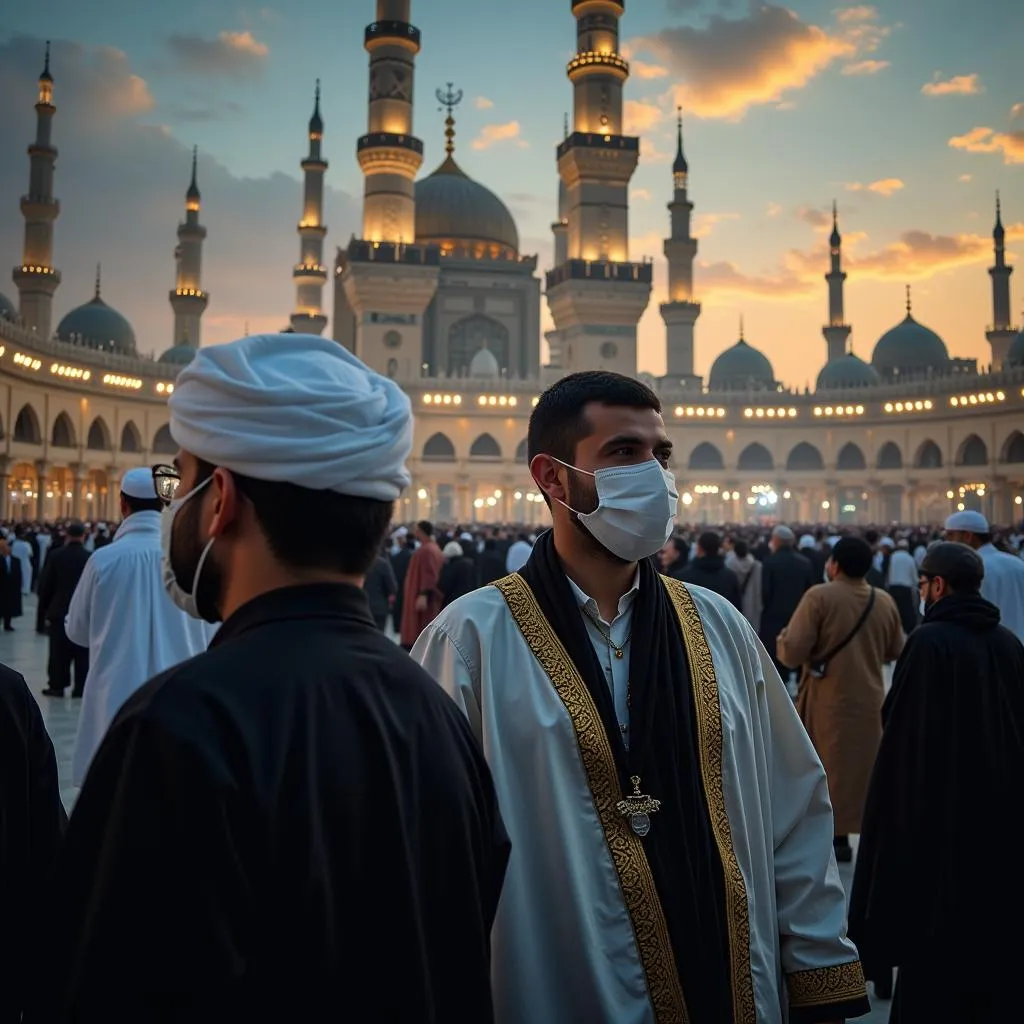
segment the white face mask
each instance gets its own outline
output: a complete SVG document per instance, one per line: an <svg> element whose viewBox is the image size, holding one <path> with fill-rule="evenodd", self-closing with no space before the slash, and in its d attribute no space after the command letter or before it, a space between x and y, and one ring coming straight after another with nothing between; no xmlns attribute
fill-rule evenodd
<svg viewBox="0 0 1024 1024"><path fill-rule="evenodd" d="M199 612L196 602L196 596L201 570L216 538L210 538L200 556L194 574L190 592L186 591L179 583L171 566L171 551L173 524L178 510L190 499L212 481L212 475L180 498L176 498L165 507L161 515L161 560L163 583L165 589L174 604L192 618L201 619L205 617Z"/></svg>
<svg viewBox="0 0 1024 1024"><path fill-rule="evenodd" d="M563 506L576 514L580 521L599 543L612 553L627 562L637 562L658 552L671 536L679 502L674 475L653 459L636 465L604 468L591 473L555 459L569 469L594 477L598 500L598 506L591 513L581 513L562 502Z"/></svg>

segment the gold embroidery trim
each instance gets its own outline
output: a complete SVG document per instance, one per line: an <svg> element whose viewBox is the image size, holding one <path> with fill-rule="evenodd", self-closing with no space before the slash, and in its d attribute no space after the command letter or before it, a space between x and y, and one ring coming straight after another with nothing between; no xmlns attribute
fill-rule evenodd
<svg viewBox="0 0 1024 1024"><path fill-rule="evenodd" d="M729 938L734 1015L735 1024L757 1024L757 1013L751 972L749 907L745 883L735 852L724 796L723 779L723 737L720 698L713 659L695 603L684 583L661 577L677 614L691 673L699 743L699 757L711 824L722 864Z"/></svg>
<svg viewBox="0 0 1024 1024"><path fill-rule="evenodd" d="M842 964L805 970L786 975L790 1007L807 1007L838 1003L866 997L866 984L860 960Z"/></svg>
<svg viewBox="0 0 1024 1024"><path fill-rule="evenodd" d="M689 1024L689 1016L676 966L665 917L641 840L630 830L615 805L623 797L612 750L595 704L581 676L542 611L528 584L516 573L492 584L501 592L530 650L550 679L573 724L585 773L631 920L657 1024Z"/></svg>

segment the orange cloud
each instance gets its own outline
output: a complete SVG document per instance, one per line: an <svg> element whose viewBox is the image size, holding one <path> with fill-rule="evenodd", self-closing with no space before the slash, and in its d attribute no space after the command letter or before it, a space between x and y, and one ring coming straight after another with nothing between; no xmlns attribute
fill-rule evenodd
<svg viewBox="0 0 1024 1024"><path fill-rule="evenodd" d="M519 139L521 127L519 121L515 120L509 122L485 125L472 143L472 148L479 151L487 149L498 143Z"/></svg>
<svg viewBox="0 0 1024 1024"><path fill-rule="evenodd" d="M887 198L905 187L904 182L897 178L886 178L866 184L855 182L846 184L846 190L853 192L860 192L865 191L874 193Z"/></svg>
<svg viewBox="0 0 1024 1024"><path fill-rule="evenodd" d="M851 7L839 10L836 15L839 23L845 25L877 20L878 15L877 8L871 5L858 5Z"/></svg>
<svg viewBox="0 0 1024 1024"><path fill-rule="evenodd" d="M494 104L492 100L484 96L477 96L474 102L476 109L481 110L485 110L493 108Z"/></svg>
<svg viewBox="0 0 1024 1024"><path fill-rule="evenodd" d="M865 76L877 74L891 66L891 62L883 60L865 59L866 60L857 61L846 64L842 70L842 74L848 76Z"/></svg>
<svg viewBox="0 0 1024 1024"><path fill-rule="evenodd" d="M694 238L701 239L710 236L717 225L724 222L741 220L741 215L737 212L709 212L697 214L694 218L692 234Z"/></svg>
<svg viewBox="0 0 1024 1024"><path fill-rule="evenodd" d="M972 175L968 173L966 174L961 174L957 180L961 183L968 183L972 181Z"/></svg>
<svg viewBox="0 0 1024 1024"><path fill-rule="evenodd" d="M770 218L777 217L782 211L783 207L779 204L775 202L770 202L766 208L765 215Z"/></svg>
<svg viewBox="0 0 1024 1024"><path fill-rule="evenodd" d="M1010 111L1010 119L1016 119L1024 115L1024 102L1019 102L1014 104Z"/></svg>
<svg viewBox="0 0 1024 1024"><path fill-rule="evenodd" d="M635 188L631 190L630 197L633 200L646 202L652 200L652 195L651 191L645 188Z"/></svg>
<svg viewBox="0 0 1024 1024"><path fill-rule="evenodd" d="M957 136L949 139L948 145L953 148L976 154L1002 153L1003 162L1007 165L1024 163L1024 131L998 132L988 127L978 126L962 136Z"/></svg>
<svg viewBox="0 0 1024 1024"><path fill-rule="evenodd" d="M639 135L643 134L660 123L665 115L662 108L650 102L634 100L625 100L623 107L624 133L628 135Z"/></svg>
<svg viewBox="0 0 1024 1024"><path fill-rule="evenodd" d="M165 42L180 68L186 72L210 75L220 75L238 78L255 76L262 72L265 60L269 54L269 47L254 37L250 30L238 31L223 31L213 38L207 38L195 33L183 33L170 35Z"/></svg>
<svg viewBox="0 0 1024 1024"><path fill-rule="evenodd" d="M669 73L668 69L663 66L634 59L630 63L630 67L631 73L640 79L645 80L657 79L667 77Z"/></svg>
<svg viewBox="0 0 1024 1024"><path fill-rule="evenodd" d="M924 84L921 89L922 94L933 97L953 95L975 95L985 91L980 81L978 74L973 74L955 76L945 80L941 80L937 77L933 82Z"/></svg>

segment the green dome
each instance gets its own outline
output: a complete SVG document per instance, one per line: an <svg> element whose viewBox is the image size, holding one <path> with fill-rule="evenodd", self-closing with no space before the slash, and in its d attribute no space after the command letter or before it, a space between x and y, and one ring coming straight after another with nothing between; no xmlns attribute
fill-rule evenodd
<svg viewBox="0 0 1024 1024"><path fill-rule="evenodd" d="M68 312L57 326L57 335L60 340L118 354L136 356L136 341L134 331L126 318L107 304L96 294L91 301Z"/></svg>
<svg viewBox="0 0 1024 1024"><path fill-rule="evenodd" d="M16 322L18 316L17 309L14 303L10 300L2 293L0 293L0 319Z"/></svg>
<svg viewBox="0 0 1024 1024"><path fill-rule="evenodd" d="M1009 366L1015 368L1024 367L1024 330L1022 330L1012 341L1008 351L1007 361Z"/></svg>
<svg viewBox="0 0 1024 1024"><path fill-rule="evenodd" d="M908 311L906 318L899 324L884 334L875 346L871 362L873 367L883 376L921 374L931 371L943 372L949 364L948 352L944 342L934 331L918 323Z"/></svg>
<svg viewBox="0 0 1024 1024"><path fill-rule="evenodd" d="M818 391L872 386L881 382L878 372L870 365L852 353L848 353L842 357L826 364L817 377L816 387Z"/></svg>
<svg viewBox="0 0 1024 1024"><path fill-rule="evenodd" d="M192 361L197 351L195 347L189 344L179 344L164 352L160 357L159 362L164 363L168 363L181 366L185 365Z"/></svg>
<svg viewBox="0 0 1024 1024"><path fill-rule="evenodd" d="M740 391L755 390L776 390L776 384L773 369L768 359L758 350L741 338L735 345L721 353L714 362L710 371L709 384L710 389L718 391L725 390Z"/></svg>
<svg viewBox="0 0 1024 1024"><path fill-rule="evenodd" d="M475 250L482 246L497 246L504 250L503 255L513 258L518 255L519 237L512 215L502 201L490 190L469 178L450 155L433 174L415 183L416 214L415 219L416 242L422 244L452 245L456 249Z"/></svg>

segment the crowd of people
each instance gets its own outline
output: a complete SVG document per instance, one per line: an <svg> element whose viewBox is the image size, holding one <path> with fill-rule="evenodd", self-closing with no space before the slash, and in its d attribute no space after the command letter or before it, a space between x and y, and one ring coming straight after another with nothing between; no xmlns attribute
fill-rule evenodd
<svg viewBox="0 0 1024 1024"><path fill-rule="evenodd" d="M1015 867L1017 826L1004 823L1024 781L1024 578L1020 531L993 531L980 513L964 511L933 527L842 528L803 524L683 526L658 397L640 381L605 372L574 373L548 388L532 411L528 440L529 470L550 511L551 528L393 522L411 448L412 412L406 395L333 342L262 335L199 351L169 399L175 463L126 473L121 486L121 525L9 523L0 556L0 611L10 629L34 586L50 649L45 700L83 699L72 773L81 789L69 820L59 798L54 751L37 704L19 674L0 668L0 1024L107 1020L322 1019L550 1024L561 1021L830 1024L868 1012L866 975L900 1024L1012 1020L1018 1003L1010 967L1024 948L1001 924L1024 911L1024 899L1007 879ZM860 835L849 911L837 864L852 859ZM996 819L1004 821L995 844L980 841Z"/></svg>

